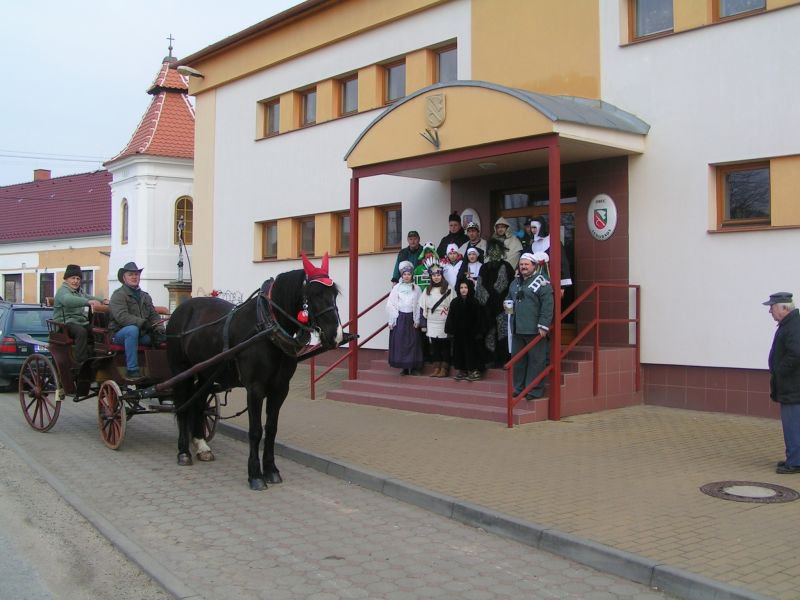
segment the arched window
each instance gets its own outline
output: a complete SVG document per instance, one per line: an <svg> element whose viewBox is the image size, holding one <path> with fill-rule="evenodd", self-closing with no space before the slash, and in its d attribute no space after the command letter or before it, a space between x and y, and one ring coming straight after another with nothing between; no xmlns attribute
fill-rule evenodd
<svg viewBox="0 0 800 600"><path fill-rule="evenodd" d="M175 245L179 244L179 231L182 229L183 240L185 245L191 245L193 237L192 235L193 229L193 202L191 197L187 196L183 196L178 198L175 204L174 239Z"/></svg>
<svg viewBox="0 0 800 600"><path fill-rule="evenodd" d="M128 202L126 198L123 198L121 208L121 244L128 244L128 228L129 224L128 213Z"/></svg>

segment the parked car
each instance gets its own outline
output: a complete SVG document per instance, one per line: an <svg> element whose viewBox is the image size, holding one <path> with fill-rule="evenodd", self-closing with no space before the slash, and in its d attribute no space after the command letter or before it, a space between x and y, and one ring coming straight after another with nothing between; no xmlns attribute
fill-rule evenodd
<svg viewBox="0 0 800 600"><path fill-rule="evenodd" d="M53 308L44 306L28 304L17 304L0 302L0 389L12 388L16 385L21 367L27 356L33 353L50 354L44 345L27 343L20 340L18 336L22 334L27 334L37 340L46 342L49 334L47 320L53 318Z"/></svg>

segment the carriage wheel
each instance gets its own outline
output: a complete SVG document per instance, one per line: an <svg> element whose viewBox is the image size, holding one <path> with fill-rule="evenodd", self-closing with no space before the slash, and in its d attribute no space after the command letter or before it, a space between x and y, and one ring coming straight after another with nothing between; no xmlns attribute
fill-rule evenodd
<svg viewBox="0 0 800 600"><path fill-rule="evenodd" d="M220 412L219 407L219 399L216 393L211 393L207 399L203 417L203 427L204 439L208 442L212 440L215 434Z"/></svg>
<svg viewBox="0 0 800 600"><path fill-rule="evenodd" d="M122 392L116 382L110 380L104 382L101 386L98 393L98 425L101 437L106 446L115 450L121 446L124 438L127 418L125 404L120 397Z"/></svg>
<svg viewBox="0 0 800 600"><path fill-rule="evenodd" d="M62 393L60 389L57 373L51 361L46 357L40 354L32 354L24 362L19 374L19 397L23 413L28 423L33 429L43 432L49 431L55 424L60 413Z"/></svg>

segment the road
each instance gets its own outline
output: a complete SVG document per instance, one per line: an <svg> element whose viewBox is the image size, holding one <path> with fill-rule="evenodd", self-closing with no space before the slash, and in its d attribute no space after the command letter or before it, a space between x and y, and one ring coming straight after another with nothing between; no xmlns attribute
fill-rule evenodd
<svg viewBox="0 0 800 600"><path fill-rule="evenodd" d="M0 394L0 438L4 468L9 470L7 498L15 526L3 525L0 538L9 539L17 550L3 554L3 569L25 572L15 566L17 560L42 584L42 595L29 598L160 598L156 584L115 552L40 479L45 479L109 538L176 598L251 598L329 600L352 598L399 600L430 598L479 600L530 598L664 600L664 594L453 521L283 459L279 463L285 482L261 493L249 491L246 480L246 445L221 435L212 442L218 460L185 468L175 465L175 426L171 414L138 416L130 421L121 450L106 450L97 434L94 402L65 402L57 426L47 434L36 433L26 425L13 394ZM118 589L96 594L91 586L100 581L100 573L110 573ZM32 477L10 454L14 451L38 473ZM40 507L40 499L53 503Z"/></svg>

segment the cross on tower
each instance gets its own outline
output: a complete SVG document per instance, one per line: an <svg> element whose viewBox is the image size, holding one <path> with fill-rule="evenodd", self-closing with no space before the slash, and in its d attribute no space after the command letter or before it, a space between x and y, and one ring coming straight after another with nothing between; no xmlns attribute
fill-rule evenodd
<svg viewBox="0 0 800 600"><path fill-rule="evenodd" d="M169 53L169 57L172 57L172 52L173 48L172 43L173 42L175 38L174 39L171 33L170 33L168 38L166 38L169 42L169 47L168 45Z"/></svg>

